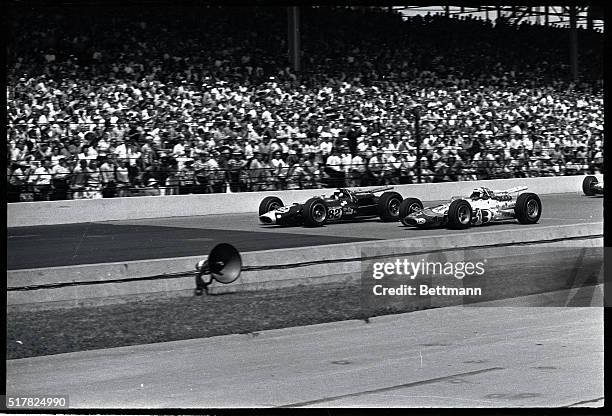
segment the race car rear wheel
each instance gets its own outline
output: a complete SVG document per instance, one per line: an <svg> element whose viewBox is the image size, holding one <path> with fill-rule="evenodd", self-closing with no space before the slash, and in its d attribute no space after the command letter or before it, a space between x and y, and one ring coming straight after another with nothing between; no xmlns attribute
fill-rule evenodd
<svg viewBox="0 0 612 416"><path fill-rule="evenodd" d="M267 197L262 200L259 206L259 215L262 215L273 210L275 210L283 206L284 206L282 201L279 197L269 196L271 197Z"/></svg>
<svg viewBox="0 0 612 416"><path fill-rule="evenodd" d="M597 193L593 190L592 186L598 183L599 182L597 178L595 176L589 175L584 178L583 182L582 187L584 194L588 196L593 196Z"/></svg>
<svg viewBox="0 0 612 416"><path fill-rule="evenodd" d="M312 226L323 226L327 218L327 206L324 200L320 198L316 197L310 199L304 204L303 209L304 221L305 225Z"/></svg>
<svg viewBox="0 0 612 416"><path fill-rule="evenodd" d="M423 209L423 204L419 199L415 198L406 198L401 202L400 206L399 215L402 224L407 226L411 224L405 222L405 218L413 212L418 209Z"/></svg>
<svg viewBox="0 0 612 416"><path fill-rule="evenodd" d="M458 199L451 202L448 212L448 224L449 228L456 229L464 229L470 227L471 223L472 214L472 210L471 206L469 202L463 199Z"/></svg>
<svg viewBox="0 0 612 416"><path fill-rule="evenodd" d="M395 192L384 192L378 200L378 207L377 207L379 216L382 220L386 222L397 221L400 217L400 206L402 202L402 197L399 193Z"/></svg>
<svg viewBox="0 0 612 416"><path fill-rule="evenodd" d="M524 193L518 196L515 207L515 213L516 217L521 224L533 224L538 222L542 212L542 205L540 199L536 193Z"/></svg>

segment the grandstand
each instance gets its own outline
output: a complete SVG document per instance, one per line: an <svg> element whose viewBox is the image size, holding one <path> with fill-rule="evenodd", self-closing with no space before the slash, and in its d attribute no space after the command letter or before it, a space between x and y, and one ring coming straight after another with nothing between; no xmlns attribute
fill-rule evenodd
<svg viewBox="0 0 612 416"><path fill-rule="evenodd" d="M295 20L287 37L287 9L282 7L220 7L216 6L132 8L113 6L12 8L10 15L7 51L7 179L10 202L36 200L314 188L336 185L353 186L582 174L600 172L603 164L603 36L599 16L582 9L569 29L521 18L520 10L504 20L491 8L489 19L467 13L438 12L420 15L398 8L302 7L288 13ZM569 33L575 33L576 45L571 46ZM584 14L585 26L576 24Z"/></svg>

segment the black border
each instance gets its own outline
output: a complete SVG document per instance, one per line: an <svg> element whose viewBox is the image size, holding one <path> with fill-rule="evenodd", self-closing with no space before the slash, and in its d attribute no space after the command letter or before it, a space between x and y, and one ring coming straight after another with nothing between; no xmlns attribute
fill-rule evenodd
<svg viewBox="0 0 612 416"><path fill-rule="evenodd" d="M179 408L157 409L77 409L70 408L44 412L33 410L2 410L2 412L18 414L123 414L194 414L227 415L319 414L330 415L360 414L365 410L369 413L376 412L387 414L406 414L404 409L302 409L297 408L287 409L183 409ZM50 8L79 7L106 7L110 6L137 7L162 5L199 6L206 5L210 6L267 5L273 6L286 5L301 5L305 2L269 1L256 0L246 1L229 0L224 2L199 0L179 0L175 2L168 0L6 0L2 23L6 23L11 13L19 12L21 8L37 7ZM470 409L469 414L503 415L526 414L550 415L555 414L589 415L610 413L610 398L602 408L538 408ZM610 198L610 193L604 195L604 239L605 253L612 252L612 240ZM604 260L605 265L604 280L605 305L612 305L612 262L611 255L606 254ZM612 14L612 2L595 1L581 2L568 2L564 0L552 3L548 1L537 2L537 5L555 5L574 4L585 5L594 4L603 7L605 19L609 22ZM610 342L611 316L609 307L604 307L604 347L607 352ZM410 413L429 415L438 415L450 411L454 413L463 411L455 408L426 409L422 408L410 408ZM610 101L610 84L612 80L612 70L604 71L604 105L606 110ZM357 1L343 1L347 5L398 5L406 2L371 1L367 2ZM6 393L6 361L2 360L0 369L5 376L0 384L0 396ZM2 295L2 323L6 332L6 297ZM604 30L605 50L612 51L609 30ZM610 383L609 377L604 377L604 393L609 399ZM612 68L610 53L604 56L604 68ZM604 160L611 160L610 145L604 148ZM7 24L2 24L3 44L7 39ZM610 375L610 359L605 359L605 375ZM607 110L604 117L606 127L612 121ZM3 84L6 84L6 66L2 64ZM417 1L411 4L425 5L434 3ZM604 176L608 176L608 165L604 162ZM6 294L7 282L3 278L2 287ZM6 121L6 106L2 104L2 112ZM502 4L498 1L489 1L485 4ZM325 5L325 1L312 4ZM2 156L2 163L6 164L6 158ZM6 220L3 225L6 236ZM519 5L528 5L529 2L523 2ZM6 205L3 213L6 219ZM4 345L4 354L6 357L6 345ZM474 5L471 1L464 5ZM1 99L6 100L4 92ZM442 5L446 2L434 2ZM3 122L3 134L6 127ZM6 152L4 145L1 152ZM6 196L6 188L2 195ZM4 57L6 62L6 47Z"/></svg>

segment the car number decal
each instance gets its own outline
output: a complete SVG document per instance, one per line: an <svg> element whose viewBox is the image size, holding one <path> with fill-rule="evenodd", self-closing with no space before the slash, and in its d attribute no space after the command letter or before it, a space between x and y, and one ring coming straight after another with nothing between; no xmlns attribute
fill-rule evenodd
<svg viewBox="0 0 612 416"><path fill-rule="evenodd" d="M494 217L493 212L487 209L483 209L477 208L474 212L473 216L471 221L473 225L479 225L488 223L492 221Z"/></svg>
<svg viewBox="0 0 612 416"><path fill-rule="evenodd" d="M328 218L331 219L337 219L341 218L342 214L342 208L338 207L333 207L335 208L329 208L328 211Z"/></svg>

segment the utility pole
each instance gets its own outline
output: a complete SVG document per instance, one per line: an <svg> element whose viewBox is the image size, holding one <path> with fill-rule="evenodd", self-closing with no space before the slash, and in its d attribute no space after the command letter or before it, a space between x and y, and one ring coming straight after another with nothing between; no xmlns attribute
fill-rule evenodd
<svg viewBox="0 0 612 416"><path fill-rule="evenodd" d="M571 76L574 81L578 81L578 47L577 24L577 10L575 4L568 7L570 20L569 43L570 62Z"/></svg>
<svg viewBox="0 0 612 416"><path fill-rule="evenodd" d="M299 72L301 68L300 61L300 57L301 53L300 48L300 31L299 8L300 7L292 6L287 8L288 22L288 54L289 60L295 72Z"/></svg>

